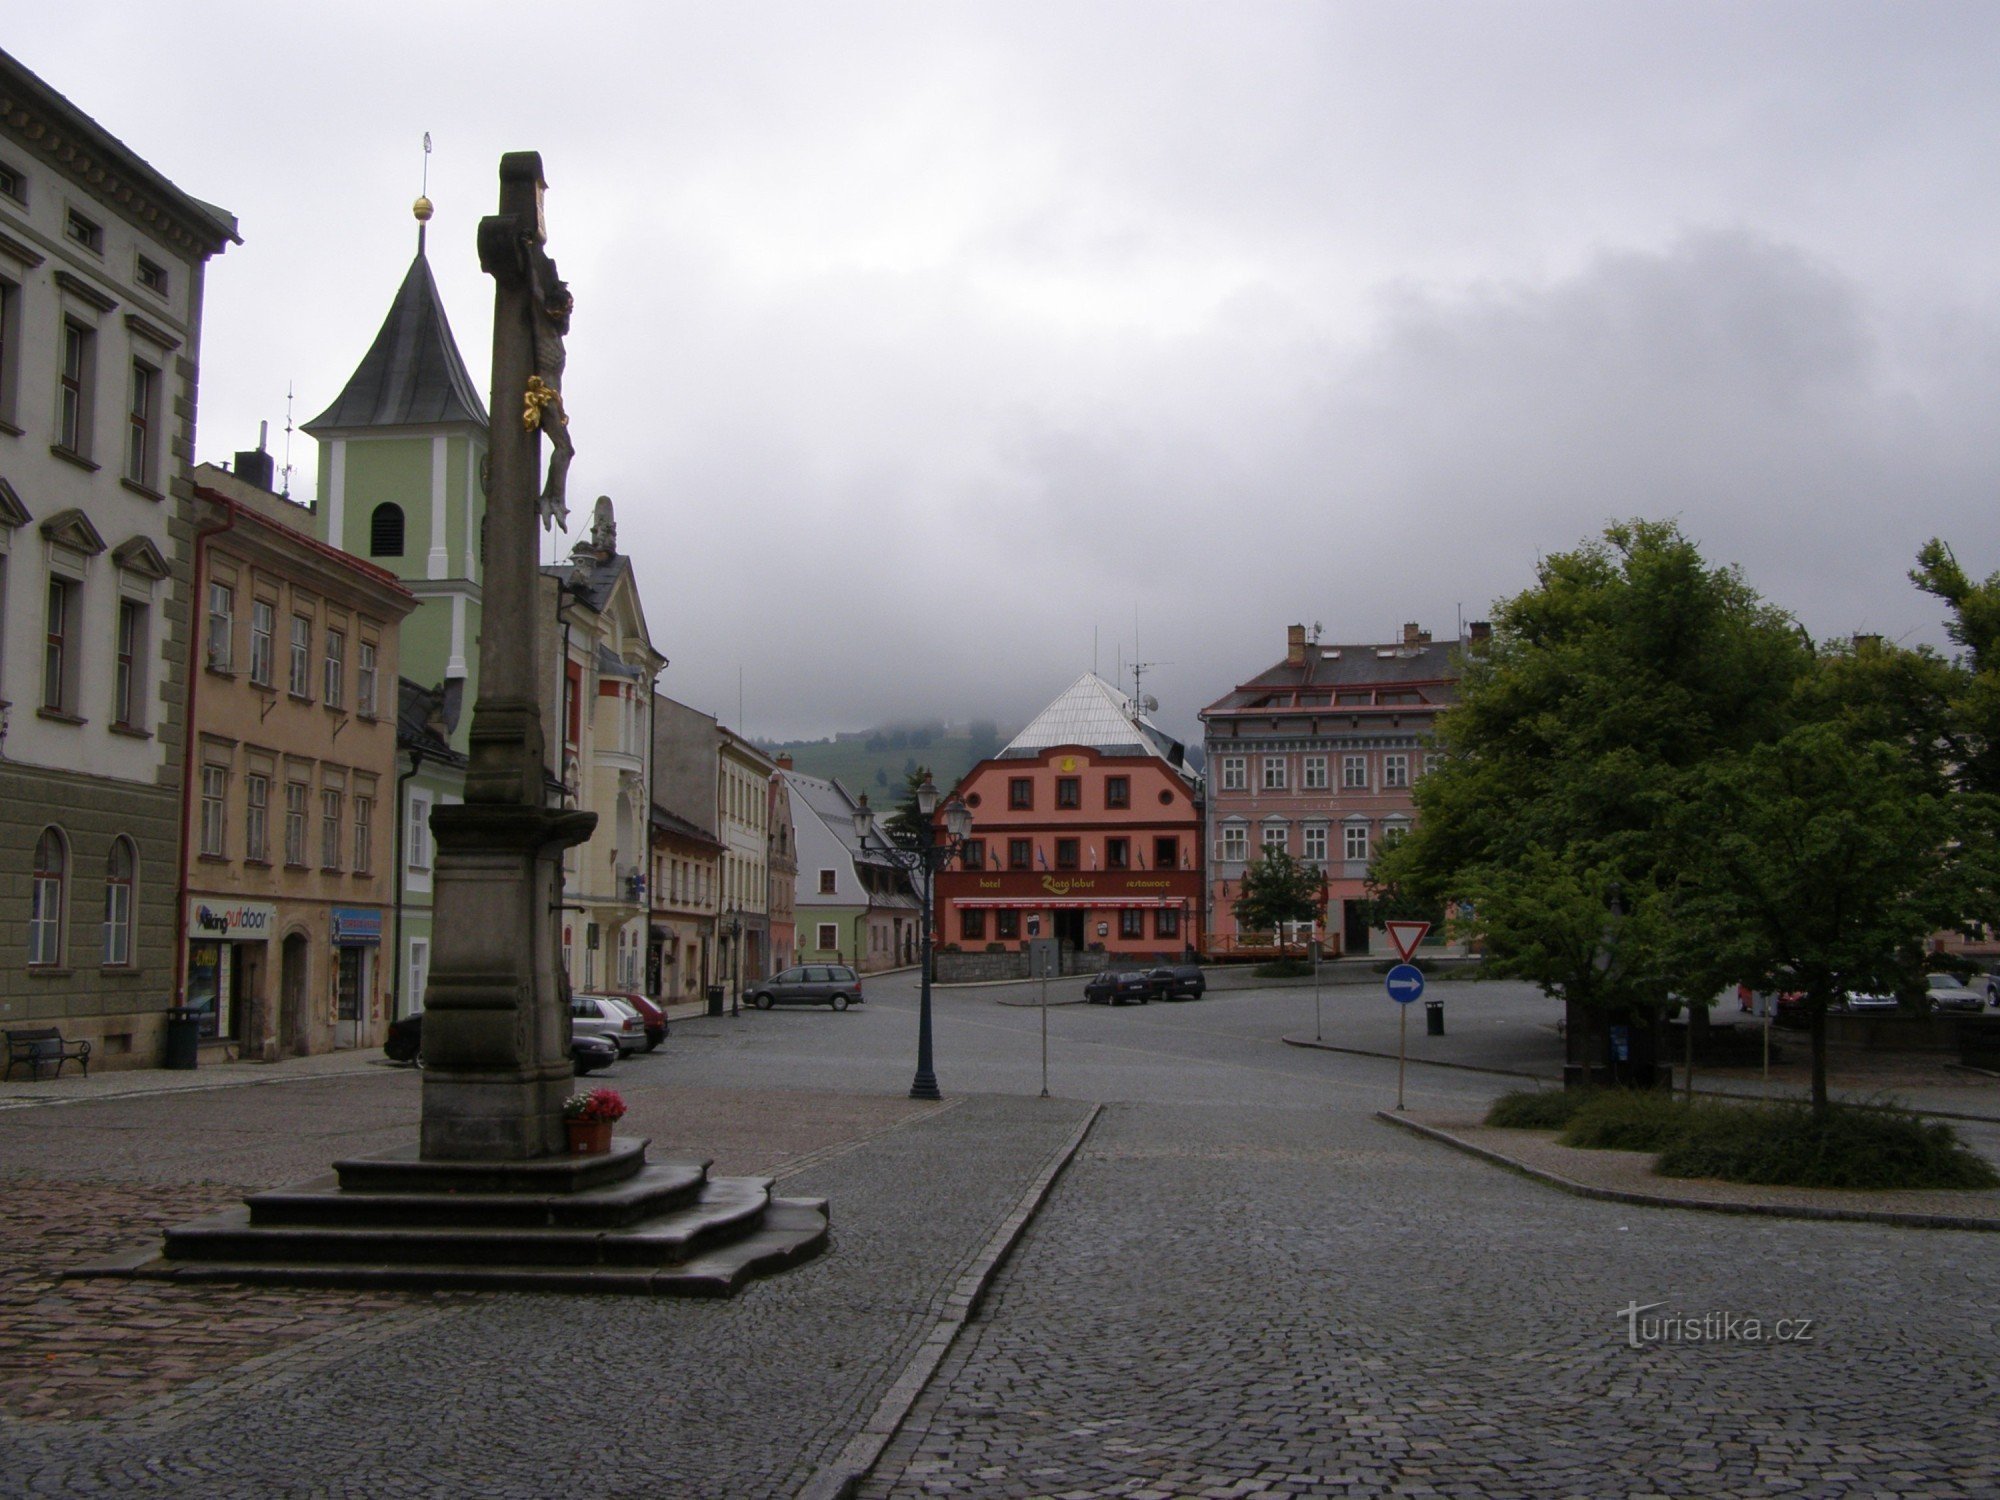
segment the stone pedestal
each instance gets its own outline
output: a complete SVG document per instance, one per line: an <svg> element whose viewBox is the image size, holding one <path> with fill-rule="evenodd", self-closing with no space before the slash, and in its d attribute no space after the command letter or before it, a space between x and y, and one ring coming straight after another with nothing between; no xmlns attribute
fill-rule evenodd
<svg viewBox="0 0 2000 1500"><path fill-rule="evenodd" d="M567 1147L560 1106L574 1087L567 1007L561 994L557 942L562 850L587 840L597 821L592 813L491 805L443 806L432 811L432 828L437 850L432 967L425 999L423 1106L420 1145L422 1158L444 1161L519 1160L562 1154Z"/></svg>

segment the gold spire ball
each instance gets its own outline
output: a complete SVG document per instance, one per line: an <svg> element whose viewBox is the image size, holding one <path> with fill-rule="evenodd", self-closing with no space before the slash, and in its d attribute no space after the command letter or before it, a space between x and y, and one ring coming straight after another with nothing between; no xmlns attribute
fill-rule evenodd
<svg viewBox="0 0 2000 1500"><path fill-rule="evenodd" d="M427 224L433 215L434 209L432 202L427 196L419 196L414 202L412 209L414 217L420 225Z"/></svg>

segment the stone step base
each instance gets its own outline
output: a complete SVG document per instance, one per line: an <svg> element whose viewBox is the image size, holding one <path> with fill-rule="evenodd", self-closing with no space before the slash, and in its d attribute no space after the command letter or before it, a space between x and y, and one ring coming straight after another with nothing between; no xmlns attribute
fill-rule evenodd
<svg viewBox="0 0 2000 1500"><path fill-rule="evenodd" d="M736 1228L735 1236L696 1246L685 1259L663 1264L598 1262L569 1264L539 1264L527 1261L319 1261L271 1258L255 1253L241 1259L177 1259L147 1249L64 1273L71 1277L116 1277L184 1282L219 1282L360 1289L541 1291L666 1296L727 1297L755 1277L776 1273L814 1257L825 1247L829 1233L825 1198L765 1198L761 1212ZM742 1180L715 1179L711 1188ZM260 1250L266 1242L254 1239L247 1248ZM557 1231L531 1231L536 1236Z"/></svg>
<svg viewBox="0 0 2000 1500"><path fill-rule="evenodd" d="M642 1166L629 1176L588 1190L451 1191L446 1199L437 1192L399 1187L393 1190L359 1190L344 1186L335 1172L312 1181L252 1195L246 1201L250 1225L259 1229L292 1226L359 1228L427 1225L448 1210L450 1223L461 1227L603 1229L626 1227L697 1203L707 1182L706 1161L671 1159Z"/></svg>

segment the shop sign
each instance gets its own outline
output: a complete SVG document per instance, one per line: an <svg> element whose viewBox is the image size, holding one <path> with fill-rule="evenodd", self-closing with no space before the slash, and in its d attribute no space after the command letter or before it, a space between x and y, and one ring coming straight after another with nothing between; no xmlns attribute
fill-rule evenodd
<svg viewBox="0 0 2000 1500"><path fill-rule="evenodd" d="M267 939L276 929L276 908L268 904L239 903L195 898L190 901L188 923L189 939L204 941L239 940L259 941Z"/></svg>
<svg viewBox="0 0 2000 1500"><path fill-rule="evenodd" d="M382 940L382 911L377 908L334 908L332 912L332 942L336 945L379 945Z"/></svg>

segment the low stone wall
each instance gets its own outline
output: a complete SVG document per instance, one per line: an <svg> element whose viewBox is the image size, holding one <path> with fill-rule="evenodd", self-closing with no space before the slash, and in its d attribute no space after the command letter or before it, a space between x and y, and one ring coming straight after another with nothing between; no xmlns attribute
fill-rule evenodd
<svg viewBox="0 0 2000 1500"><path fill-rule="evenodd" d="M935 956L934 978L937 983L993 983L1032 978L1026 950L995 952L963 952L939 951ZM1185 962L1181 954L1113 954L1102 950L1064 951L1060 957L1060 975L1068 976L1095 974L1110 968L1154 967Z"/></svg>

